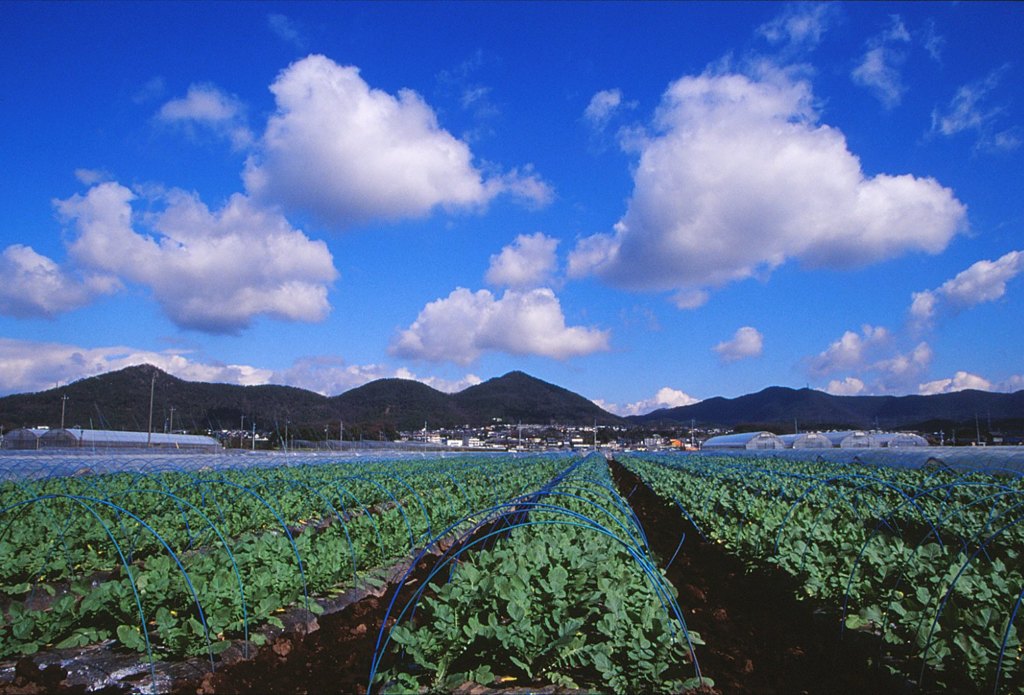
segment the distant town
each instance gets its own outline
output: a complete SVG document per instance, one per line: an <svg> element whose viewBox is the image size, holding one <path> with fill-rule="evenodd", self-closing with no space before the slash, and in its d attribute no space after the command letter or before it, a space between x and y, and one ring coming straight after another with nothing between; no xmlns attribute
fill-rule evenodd
<svg viewBox="0 0 1024 695"><path fill-rule="evenodd" d="M636 451L693 451L709 449L893 448L966 445L981 446L1021 443L1005 441L998 435L976 440L958 441L939 432L928 435L911 432L891 432L864 430L845 430L777 435L768 431L735 432L720 428L679 427L667 432L656 432L643 427L610 425L572 426L508 423L497 421L490 426L429 429L401 431L395 439L367 439L346 431L343 438L331 438L330 428L324 428L324 438L314 439L289 432L261 431L256 428L212 431L199 435L183 432L139 432L77 428L23 428L0 434L0 447L6 450L87 449L143 449L203 451L335 451L368 449L443 452L469 452ZM344 424L340 423L334 434L344 430Z"/></svg>

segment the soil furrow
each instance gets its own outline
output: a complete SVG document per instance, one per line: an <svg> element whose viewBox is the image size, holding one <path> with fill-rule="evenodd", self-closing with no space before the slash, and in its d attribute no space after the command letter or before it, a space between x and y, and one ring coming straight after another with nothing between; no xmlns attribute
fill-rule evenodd
<svg viewBox="0 0 1024 695"><path fill-rule="evenodd" d="M678 600L689 629L697 632L706 644L697 648L697 656L702 674L715 680L714 691L727 695L841 695L858 693L908 693L914 690L903 681L869 665L870 658L877 655L877 647L858 634L846 632L841 640L837 613L796 599L797 582L780 571L749 570L744 563L713 542L706 542L672 502L667 502L650 490L642 480L617 462L611 461L612 474L620 493L627 497L647 535L651 548L663 566L674 556L666 574L680 594Z"/></svg>

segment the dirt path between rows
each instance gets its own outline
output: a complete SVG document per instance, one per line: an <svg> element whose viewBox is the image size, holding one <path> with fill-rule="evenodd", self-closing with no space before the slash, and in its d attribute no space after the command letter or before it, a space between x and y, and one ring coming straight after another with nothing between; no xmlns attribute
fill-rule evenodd
<svg viewBox="0 0 1024 695"><path fill-rule="evenodd" d="M653 552L664 564L676 555L666 574L679 592L678 600L689 629L698 632L706 645L697 647L697 656L702 674L715 680L715 691L724 695L824 695L912 693L913 687L867 665L869 657L878 655L872 644L859 640L860 635L848 633L840 640L838 618L816 610L809 602L796 601L796 583L781 572L747 571L743 562L724 551L721 546L705 541L674 504L657 496L635 475L613 460L611 473L621 494L628 499L644 529Z"/></svg>

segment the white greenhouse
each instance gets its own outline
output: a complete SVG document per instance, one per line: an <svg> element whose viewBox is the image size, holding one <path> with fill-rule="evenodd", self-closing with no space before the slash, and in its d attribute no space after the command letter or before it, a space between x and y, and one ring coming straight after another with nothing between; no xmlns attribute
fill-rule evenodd
<svg viewBox="0 0 1024 695"><path fill-rule="evenodd" d="M701 448L705 450L712 449L731 449L760 450L785 449L786 445L780 437L770 432L760 431L717 436L709 439L703 443Z"/></svg>
<svg viewBox="0 0 1024 695"><path fill-rule="evenodd" d="M809 432L809 433L782 435L780 436L787 448L798 449L825 449L834 447L833 441L820 432Z"/></svg>
<svg viewBox="0 0 1024 695"><path fill-rule="evenodd" d="M152 448L165 450L216 451L222 448L219 442L211 437L198 435L175 434L71 428L46 430L39 438L38 449L61 448L120 449L137 449Z"/></svg>

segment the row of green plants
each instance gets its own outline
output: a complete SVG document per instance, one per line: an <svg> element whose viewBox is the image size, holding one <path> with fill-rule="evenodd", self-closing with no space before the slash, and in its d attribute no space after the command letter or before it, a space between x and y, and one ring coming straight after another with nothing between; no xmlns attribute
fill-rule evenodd
<svg viewBox="0 0 1024 695"><path fill-rule="evenodd" d="M327 598L375 578L382 569L417 551L441 530L481 509L540 487L568 463L561 457L510 458L480 457L305 465L260 468L120 473L8 481L0 485L0 658L32 654L41 649L77 647L110 640L121 648L146 654L151 661L205 654L212 660L235 642L260 644L264 639L255 628L260 625L283 626L279 614L292 605L319 613L318 598Z"/></svg>
<svg viewBox="0 0 1024 695"><path fill-rule="evenodd" d="M1024 687L1021 602L1024 597L1024 480L1018 477L956 470L934 463L914 469L761 457L635 455L620 460L669 503L676 506L708 540L719 543L752 566L773 566L799 579L802 598L832 609L839 637L844 629L875 635L881 664L927 688L1019 693Z"/></svg>
<svg viewBox="0 0 1024 695"><path fill-rule="evenodd" d="M678 692L702 684L694 650L700 636L687 630L674 590L649 550L644 533L628 504L616 493L604 457L593 454L574 465L545 488L492 509L433 569L433 579L404 604L391 607L398 622L384 636L374 667L390 660L390 666L376 673L373 685L383 692L450 692L468 681L487 686L534 687L552 685L595 692Z"/></svg>

